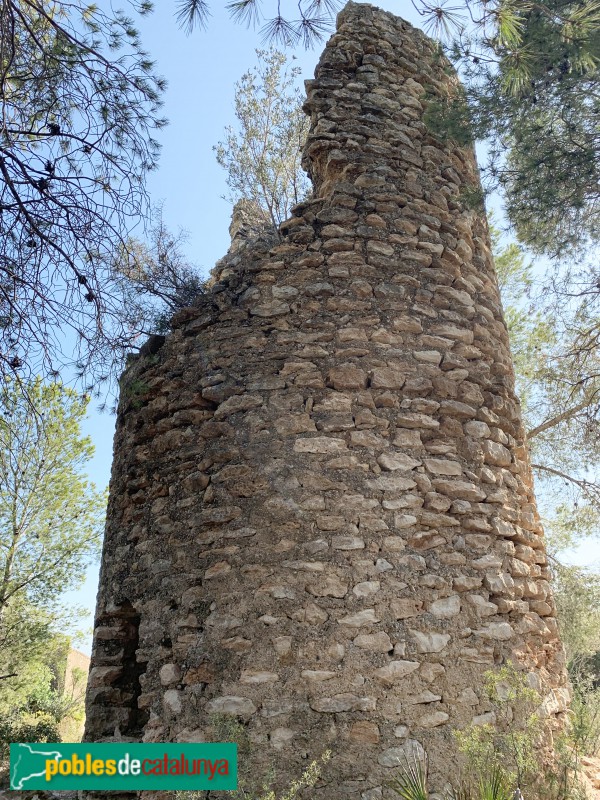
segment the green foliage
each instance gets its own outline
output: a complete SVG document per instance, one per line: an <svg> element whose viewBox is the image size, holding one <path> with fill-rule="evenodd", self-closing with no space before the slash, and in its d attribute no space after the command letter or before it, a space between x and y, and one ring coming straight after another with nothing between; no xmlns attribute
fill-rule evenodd
<svg viewBox="0 0 600 800"><path fill-rule="evenodd" d="M597 353L592 353L584 360L587 351L576 338L584 323L572 315L560 316L554 305L561 302L553 293L541 294L536 285L534 269L515 243L502 246L498 230L492 227L492 241L515 369L516 387L523 409L533 467L540 490L538 494L546 523L550 552L573 546L584 536L592 535L598 530L600 519L600 489L595 473L595 465L600 462L600 439L597 419L599 408Z"/></svg>
<svg viewBox="0 0 600 800"><path fill-rule="evenodd" d="M578 777L580 754L592 755L597 752L600 741L600 691L582 682L575 689L569 729L554 739L555 764L553 768L540 773L538 753L541 743L543 721L539 711L541 700L540 694L529 686L527 675L509 664L499 670L486 673L486 690L493 706L496 723L483 726L472 725L464 731L454 731L460 752L466 757L467 767L466 794L455 794L456 800L473 800L473 785L479 787L474 796L482 800L510 800L515 786L527 797L535 797L541 800L584 800Z"/></svg>
<svg viewBox="0 0 600 800"><path fill-rule="evenodd" d="M510 787L509 779L504 770L495 763L484 763L477 766L477 773L468 780L463 780L456 786L450 787L446 795L449 800L513 800L514 794ZM420 760L416 758L413 762L408 761L400 770L400 772L389 785L393 792L402 800L428 800L429 794L427 783L426 765Z"/></svg>
<svg viewBox="0 0 600 800"><path fill-rule="evenodd" d="M431 133L439 138L450 138L459 145L468 146L474 144L474 125L467 99L462 87L458 86L454 94L446 94L441 97L425 95L425 109L423 121Z"/></svg>
<svg viewBox="0 0 600 800"><path fill-rule="evenodd" d="M77 712L82 700L81 693L64 696L66 655L70 644L55 630L72 626L78 620L78 608L62 608L60 600L65 589L77 587L84 578L87 565L98 556L106 498L83 475L93 450L90 440L82 436L80 427L89 400L57 384L45 385L39 379L26 384L5 380L0 390L0 718L4 719L24 736L51 736L63 718Z"/></svg>
<svg viewBox="0 0 600 800"><path fill-rule="evenodd" d="M485 688L493 710L495 722L484 725L470 725L467 729L453 731L460 752L464 756L465 766L457 784L450 789L447 796L451 800L510 800L527 786L530 796L535 796L539 787L539 765L538 754L542 731L542 721L538 711L541 701L539 693L529 685L527 674L518 670L510 663L499 669L485 673ZM428 800L426 764L416 758L405 764L390 786L400 800ZM570 796L564 793L555 795L563 800ZM548 795L540 794L546 800L550 800Z"/></svg>
<svg viewBox="0 0 600 800"><path fill-rule="evenodd" d="M537 691L529 686L527 675L510 664L498 670L486 673L486 690L492 703L495 719L495 723L482 726L472 725L461 731L454 731L459 750L466 759L465 776L458 788L451 793L452 800L507 800L519 796L544 800L584 800L578 777L580 753L592 753L600 735L600 708L596 698L583 692L574 700L570 730L554 738L555 764L552 768L540 773L538 752L542 741L542 718L539 713L541 698ZM594 701L591 705L586 701L588 696Z"/></svg>
<svg viewBox="0 0 600 800"><path fill-rule="evenodd" d="M574 694L570 709L571 735L578 751L587 756L596 756L600 749L600 687L594 687L589 680L584 679L574 686Z"/></svg>
<svg viewBox="0 0 600 800"><path fill-rule="evenodd" d="M62 729L79 731L84 711L84 695L87 675L82 675L83 680L75 680L69 687L65 687L65 672L71 643L69 638L52 630L52 620L46 617L47 626L44 632L44 636L27 643L21 653L16 676L0 680L0 769L8 757L10 742L60 742ZM5 653L3 649L0 653L0 661L4 660ZM35 614L36 609L29 609Z"/></svg>
<svg viewBox="0 0 600 800"><path fill-rule="evenodd" d="M408 760L399 773L390 784L390 788L403 800L428 800L427 779L426 765L415 756L413 760Z"/></svg>
<svg viewBox="0 0 600 800"><path fill-rule="evenodd" d="M503 770L495 764L489 771L480 776L479 783L479 796L480 800L512 800L513 794L508 784L506 775Z"/></svg>
<svg viewBox="0 0 600 800"><path fill-rule="evenodd" d="M131 407L135 410L142 408L146 401L146 397L149 392L149 386L145 381L135 378L123 383L121 389L122 396L128 399Z"/></svg>
<svg viewBox="0 0 600 800"><path fill-rule="evenodd" d="M600 12L597 0L548 0L542 4L533 0L457 0L452 5L434 0L413 0L413 6L423 16L425 30L443 40L447 54L459 69L465 88L457 86L443 100L434 100L426 117L432 131L445 138L449 136L465 145L473 138L486 140L489 157L483 172L489 186L503 192L510 221L522 241L537 251L552 255L569 254L596 241L600 209L600 169L597 116L600 111ZM286 17L279 4L273 17L266 16L258 0L238 0L229 6L233 18L252 26L263 20L262 38L290 46L303 40L308 46L327 29L337 8L337 0L300 1L293 19ZM206 23L210 6L208 0L180 0L180 19L187 28Z"/></svg>
<svg viewBox="0 0 600 800"><path fill-rule="evenodd" d="M525 673L517 671L511 663L498 670L485 673L486 688L495 716L495 724L475 725L454 732L460 752L466 756L470 777L479 780L485 776L490 776L488 791L494 786L499 787L510 784L522 788L535 778L538 765L537 753L542 723L537 712L541 699L537 691L530 687Z"/></svg>
<svg viewBox="0 0 600 800"><path fill-rule="evenodd" d="M259 797L258 800L294 800L298 795L302 789L314 787L318 780L321 774L323 766L327 764L331 757L331 752L327 750L321 755L320 759L312 761L298 780L292 782L278 797L274 791L269 791Z"/></svg>
<svg viewBox="0 0 600 800"><path fill-rule="evenodd" d="M534 283L532 264L526 260L522 248L513 241L503 246L499 230L491 223L490 229L496 269L511 346L518 394L522 404L527 412L528 401L532 394L539 395L536 385L547 383L547 371L550 367L548 363L554 345L557 339L557 332L553 325L531 301L531 293Z"/></svg>
<svg viewBox="0 0 600 800"><path fill-rule="evenodd" d="M3 628L2 618L8 607L17 608L22 601L50 612L56 608L61 594L67 589L78 586L84 578L86 566L98 556L105 506L105 497L84 475L84 469L94 453L90 438L82 436L80 427L89 400L58 384L43 384L39 379L28 383L5 381L0 390L0 634Z"/></svg>
<svg viewBox="0 0 600 800"><path fill-rule="evenodd" d="M10 752L10 744L16 742L61 742L57 719L48 714L40 713L24 713L20 710L12 709L10 718L6 716L0 720L0 762L7 762Z"/></svg>
<svg viewBox="0 0 600 800"><path fill-rule="evenodd" d="M598 357L595 346L594 295L586 290L590 277L578 276L583 301L573 304L564 283L556 281L545 294L537 290L534 270L514 243L500 248L498 231L492 231L500 284L511 341L518 393L522 402L533 464L538 486L538 504L544 516L547 550L551 560L554 579L553 587L561 636L566 652L568 669L575 691L571 713L571 729L568 736L556 742L557 768L544 777L544 800L578 796L579 754L592 754L597 747L600 715L597 683L600 678L600 575L592 569L562 564L562 554L587 538L597 536L600 529L600 492L596 466L600 461L600 439L598 435Z"/></svg>
<svg viewBox="0 0 600 800"><path fill-rule="evenodd" d="M250 749L250 743L247 728L239 722L237 718L226 714L210 714L208 721L215 741L230 742L237 744L238 748L238 754L247 754Z"/></svg>
<svg viewBox="0 0 600 800"><path fill-rule="evenodd" d="M560 733L554 740L554 752L556 761L553 769L545 773L541 778L538 794L541 800L589 800L588 794L580 781L580 773L581 769L579 749L577 742L571 733Z"/></svg>
<svg viewBox="0 0 600 800"><path fill-rule="evenodd" d="M557 563L554 572L555 581L554 586L561 637L566 653L571 679L577 683L587 675L594 680L600 680L600 672L595 671L591 665L590 658L600 650L600 575L592 570L579 567L561 565Z"/></svg>
<svg viewBox="0 0 600 800"><path fill-rule="evenodd" d="M463 781L456 786L450 788L447 793L448 800L473 800L473 794L474 794L472 786Z"/></svg>
<svg viewBox="0 0 600 800"><path fill-rule="evenodd" d="M266 776L263 782L265 786L262 792L249 791L244 786L242 782L238 782L238 789L230 793L232 797L242 800L294 800L303 789L314 787L320 777L323 768L331 758L331 752L327 750L317 759L311 762L299 779L293 781L279 796L274 791L267 788L273 776ZM244 727L235 722L230 723L221 719L222 715L214 715L211 719L218 729L232 732L237 736L243 736L239 728ZM204 800L209 793L203 791L176 791L174 800ZM226 741L237 741L234 737Z"/></svg>
<svg viewBox="0 0 600 800"><path fill-rule="evenodd" d="M301 170L301 152L308 130L308 121L302 109L303 95L295 84L300 69L287 69L285 54L272 50L256 50L258 66L245 73L236 85L235 104L236 128L227 127L225 140L215 147L217 161L227 172L228 198L232 203L245 198L264 210L275 227L288 217L290 207L305 198L310 185Z"/></svg>
<svg viewBox="0 0 600 800"><path fill-rule="evenodd" d="M466 144L469 140L469 128L474 139L486 139L488 158L482 173L489 188L499 189L504 196L507 215L520 240L537 251L552 255L569 255L597 241L599 185L598 130L600 62L600 10L595 0L551 0L543 4L527 0L489 0L485 3L463 0L452 6L421 0L415 3L430 31L445 40L447 54L458 68L465 86L449 90L448 97L434 101L427 115L433 132Z"/></svg>
<svg viewBox="0 0 600 800"><path fill-rule="evenodd" d="M469 187L465 186L461 188L459 196L465 208L469 210L480 211L480 212L485 210L485 195L483 191L480 187Z"/></svg>

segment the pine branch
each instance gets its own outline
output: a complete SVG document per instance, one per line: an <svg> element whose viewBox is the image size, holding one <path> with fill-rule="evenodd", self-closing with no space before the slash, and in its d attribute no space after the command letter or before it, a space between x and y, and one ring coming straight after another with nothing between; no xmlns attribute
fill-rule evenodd
<svg viewBox="0 0 600 800"><path fill-rule="evenodd" d="M592 403L589 399L560 414L547 420L527 433L527 439L529 440L566 420L570 419L580 411L586 409Z"/></svg>

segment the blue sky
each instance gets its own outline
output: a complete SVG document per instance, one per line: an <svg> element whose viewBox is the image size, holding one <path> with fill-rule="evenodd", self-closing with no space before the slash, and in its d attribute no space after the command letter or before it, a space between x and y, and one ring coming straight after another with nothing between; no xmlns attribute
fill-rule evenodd
<svg viewBox="0 0 600 800"><path fill-rule="evenodd" d="M189 238L186 250L190 260L206 274L225 253L229 244L230 204L221 198L226 191L224 170L218 166L212 148L222 138L225 126L235 122L233 109L234 85L244 72L256 64L255 49L262 47L259 32L232 23L222 3L214 2L207 30L197 30L188 36L179 28L175 19L175 1L162 1L152 15L140 21L141 38L146 49L157 63L157 69L168 81L164 112L170 124L160 135L162 154L159 169L149 177L148 189L153 203L164 202L163 212L166 224L173 230L181 228L188 232ZM90 477L98 486L106 486L109 479L115 418L107 413L99 414L92 406L84 429L96 445L96 454L89 471ZM98 566L90 568L85 585L80 590L65 594L65 602L89 608L88 627L92 624L98 577ZM302 69L302 78L311 79L322 48L321 44L313 50L296 49L289 54L295 56L294 64ZM420 18L409 0L381 4L384 8L420 26ZM575 556L577 563L589 563L599 558L597 543L589 543ZM88 636L79 649L89 653L92 638ZM267 10L271 3L266 0L263 5Z"/></svg>

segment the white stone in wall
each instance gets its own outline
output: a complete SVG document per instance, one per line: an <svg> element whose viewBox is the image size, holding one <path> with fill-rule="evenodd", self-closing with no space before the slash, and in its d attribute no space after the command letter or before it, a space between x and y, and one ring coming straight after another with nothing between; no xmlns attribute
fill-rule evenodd
<svg viewBox="0 0 600 800"><path fill-rule="evenodd" d="M332 679L338 675L338 673L332 671L322 670L302 670L301 677L307 680L315 682L321 682Z"/></svg>
<svg viewBox="0 0 600 800"><path fill-rule="evenodd" d="M172 713L176 714L181 712L183 706L182 705L181 692L173 689L168 689L164 694L164 701L165 705Z"/></svg>
<svg viewBox="0 0 600 800"><path fill-rule="evenodd" d="M361 611L350 615L337 620L339 624L357 628L380 622L380 618L377 617L374 609L365 609Z"/></svg>
<svg viewBox="0 0 600 800"><path fill-rule="evenodd" d="M178 665L170 663L162 666L159 673L162 686L167 686L170 684L179 682L181 679L181 670Z"/></svg>
<svg viewBox="0 0 600 800"><path fill-rule="evenodd" d="M257 710L256 705L248 698L237 696L221 696L209 701L206 706L207 713L214 713L231 714L244 717L254 714Z"/></svg>
<svg viewBox="0 0 600 800"><path fill-rule="evenodd" d="M449 719L449 715L447 713L439 711L434 711L426 714L418 718L417 723L418 726L424 728L434 728L446 723Z"/></svg>
<svg viewBox="0 0 600 800"><path fill-rule="evenodd" d="M377 700L373 697L365 696L361 697L351 693L341 693L331 697L321 697L310 700L310 705L313 710L328 713L336 713L352 711L371 711L375 709Z"/></svg>
<svg viewBox="0 0 600 800"><path fill-rule="evenodd" d="M240 678L240 683L245 684L252 684L271 683L279 681L279 674L267 671L253 670L245 669L247 670L242 670Z"/></svg>
<svg viewBox="0 0 600 800"><path fill-rule="evenodd" d="M387 686L391 686L419 668L420 662L397 660L399 661L393 661L384 667L375 670L373 674L376 680Z"/></svg>
<svg viewBox="0 0 600 800"><path fill-rule="evenodd" d="M275 750L280 751L284 749L292 740L296 734L294 730L285 727L281 727L272 731L269 735L269 741L271 745Z"/></svg>
<svg viewBox="0 0 600 800"><path fill-rule="evenodd" d="M387 633L381 632L373 634L362 634L353 639L353 644L359 648L376 652L388 653L393 649L393 645Z"/></svg>
<svg viewBox="0 0 600 800"><path fill-rule="evenodd" d="M290 652L292 645L293 638L290 636L279 636L281 637L276 637L273 641L274 648L278 655L283 656Z"/></svg>
<svg viewBox="0 0 600 800"><path fill-rule="evenodd" d="M422 763L425 757L425 751L423 747L417 740L409 739L404 745L390 748L381 753L378 758L378 763L383 766L388 767L400 767L404 764L413 762L415 759Z"/></svg>
<svg viewBox="0 0 600 800"><path fill-rule="evenodd" d="M462 475L462 468L459 462L445 459L425 459L424 463L428 471L437 475L458 476Z"/></svg>
<svg viewBox="0 0 600 800"><path fill-rule="evenodd" d="M430 604L427 610L436 617L447 618L455 616L459 613L461 608L460 599L458 595L451 595L451 596L437 600Z"/></svg>
<svg viewBox="0 0 600 800"><path fill-rule="evenodd" d="M484 638L502 641L512 638L515 634L511 625L507 622L500 622L498 623L491 623L486 627L475 631L476 634Z"/></svg>
<svg viewBox="0 0 600 800"><path fill-rule="evenodd" d="M352 590L353 594L360 598L368 597L380 591L381 587L380 581L365 581L355 585Z"/></svg>
<svg viewBox="0 0 600 800"><path fill-rule="evenodd" d="M395 454L383 454L377 459L378 463L384 470L393 471L399 470L402 471L409 471L421 465L421 462L406 455L401 453L397 453Z"/></svg>
<svg viewBox="0 0 600 800"><path fill-rule="evenodd" d="M466 597L467 601L473 606L477 615L481 617L485 617L492 616L498 613L499 610L497 605L488 601L482 596L478 594L467 594Z"/></svg>
<svg viewBox="0 0 600 800"><path fill-rule="evenodd" d="M418 653L439 653L446 647L451 638L450 634L445 634L429 632L424 632L411 629L410 633L415 641L417 646ZM512 628L511 633L512 636Z"/></svg>

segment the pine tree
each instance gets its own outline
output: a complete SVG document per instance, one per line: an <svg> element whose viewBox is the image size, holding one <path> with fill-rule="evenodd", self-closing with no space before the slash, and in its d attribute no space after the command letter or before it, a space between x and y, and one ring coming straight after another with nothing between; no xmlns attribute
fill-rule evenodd
<svg viewBox="0 0 600 800"><path fill-rule="evenodd" d="M153 65L143 50L131 19L122 12L104 12L100 7L78 0L48 4L42 0L7 0L0 5L0 357L0 375L17 375L26 380L36 374L54 377L64 365L76 361L78 372L100 378L120 359L131 340L114 278L105 267L110 249L125 241L146 206L144 184L147 172L156 166L159 148L152 134L165 123L158 115L164 82L153 74ZM140 11L149 11L148 3L141 3Z"/></svg>
<svg viewBox="0 0 600 800"><path fill-rule="evenodd" d="M19 658L9 658L10 652L18 653L24 635L21 625L29 616L33 626L44 628L49 618L58 614L62 592L81 584L87 567L98 555L105 507L105 496L85 477L84 469L94 453L90 439L81 435L81 426L89 399L57 384L44 384L38 379L24 386L15 381L5 381L0 397L0 659L13 671L19 672ZM32 609L44 612L40 615L31 615Z"/></svg>

